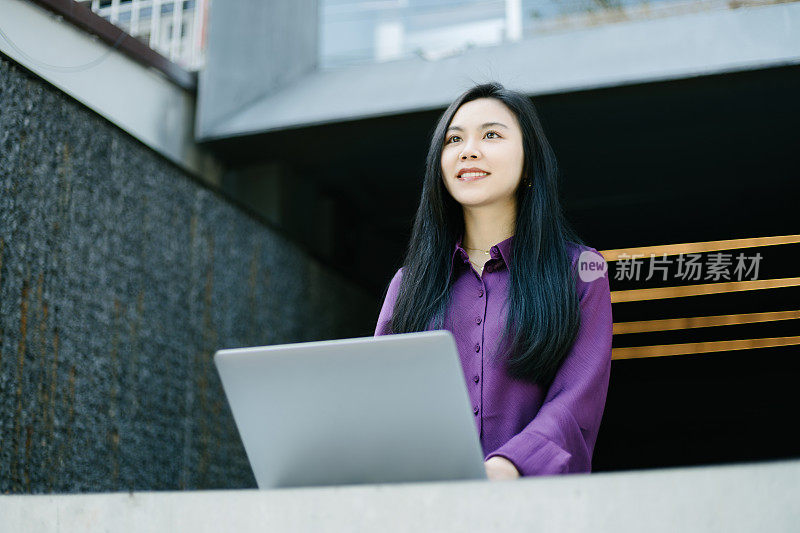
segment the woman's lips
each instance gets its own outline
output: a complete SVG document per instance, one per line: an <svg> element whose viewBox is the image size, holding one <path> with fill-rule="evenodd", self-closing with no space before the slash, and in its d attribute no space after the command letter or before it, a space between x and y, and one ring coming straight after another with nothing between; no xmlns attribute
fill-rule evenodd
<svg viewBox="0 0 800 533"><path fill-rule="evenodd" d="M489 175L489 173L483 172L467 172L456 178L464 182L473 181L481 179Z"/></svg>

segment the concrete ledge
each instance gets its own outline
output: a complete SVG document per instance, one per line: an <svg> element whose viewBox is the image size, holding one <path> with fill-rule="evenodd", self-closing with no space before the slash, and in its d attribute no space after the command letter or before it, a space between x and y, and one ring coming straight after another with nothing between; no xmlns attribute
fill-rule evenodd
<svg viewBox="0 0 800 533"><path fill-rule="evenodd" d="M421 531L452 532L505 530L634 533L681 532L696 531L725 533L762 531L779 532L797 531L800 518L800 459L770 462L534 478L505 482L446 482L302 489L102 494L82 495L0 496L0 531L53 532L91 531L138 532L175 531L211 532L226 531L327 531Z"/></svg>
<svg viewBox="0 0 800 533"><path fill-rule="evenodd" d="M155 70L142 65L89 34L41 7L23 0L0 0L0 52L86 106L180 167L214 185L218 184L221 171L220 163L195 144L194 137L195 96Z"/></svg>
<svg viewBox="0 0 800 533"><path fill-rule="evenodd" d="M254 102L229 118L197 130L198 139L211 140L296 127L443 108L462 91L476 82L496 80L532 96L661 81L800 63L800 40L796 36L800 22L800 3L791 3L685 15L604 25L525 39L517 43L475 49L458 56L430 62L415 58L312 73Z"/></svg>

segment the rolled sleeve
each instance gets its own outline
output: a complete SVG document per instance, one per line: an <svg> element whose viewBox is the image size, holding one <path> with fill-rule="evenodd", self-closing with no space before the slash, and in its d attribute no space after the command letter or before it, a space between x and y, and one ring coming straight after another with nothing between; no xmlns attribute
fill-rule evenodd
<svg viewBox="0 0 800 533"><path fill-rule="evenodd" d="M591 471L591 460L606 401L610 374L613 320L607 271L603 277L587 282L577 281L581 318L578 333L571 349L558 371L536 416L524 429L486 457L501 456L511 461L523 476L548 475Z"/></svg>

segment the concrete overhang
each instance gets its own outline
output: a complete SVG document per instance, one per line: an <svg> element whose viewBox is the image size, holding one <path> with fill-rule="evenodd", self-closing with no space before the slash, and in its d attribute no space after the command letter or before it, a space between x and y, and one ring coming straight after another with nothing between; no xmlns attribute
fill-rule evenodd
<svg viewBox="0 0 800 533"><path fill-rule="evenodd" d="M263 490L169 491L80 494L4 495L0 500L0 512L7 531L61 532L95 530L126 532L184 531L217 533L225 523L238 532L290 531L305 532L379 531L390 533L411 531L466 532L501 531L567 531L575 533L703 532L722 533L749 531L794 532L800 516L796 502L800 493L800 459L778 461L555 476L539 476L504 482L457 481L379 484Z"/></svg>
<svg viewBox="0 0 800 533"><path fill-rule="evenodd" d="M800 64L800 2L695 13L664 18L617 23L531 38L515 43L487 48L472 49L460 55L432 62L419 58L366 65L328 71L314 70L279 88L275 88L212 123L197 123L197 141L221 140L279 130L443 108L459 93L474 82L496 80L533 96L684 78L795 64Z"/></svg>

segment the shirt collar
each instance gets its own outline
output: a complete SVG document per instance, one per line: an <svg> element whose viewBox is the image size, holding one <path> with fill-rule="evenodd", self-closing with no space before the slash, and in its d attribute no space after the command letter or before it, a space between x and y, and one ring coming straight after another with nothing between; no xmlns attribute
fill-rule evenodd
<svg viewBox="0 0 800 533"><path fill-rule="evenodd" d="M494 245L489 249L490 253L490 257L494 259L501 258L508 268L511 264L511 248L514 236L512 236ZM458 238L454 247L452 257L452 261L467 261L469 258L467 251L462 245L463 237L463 232Z"/></svg>

